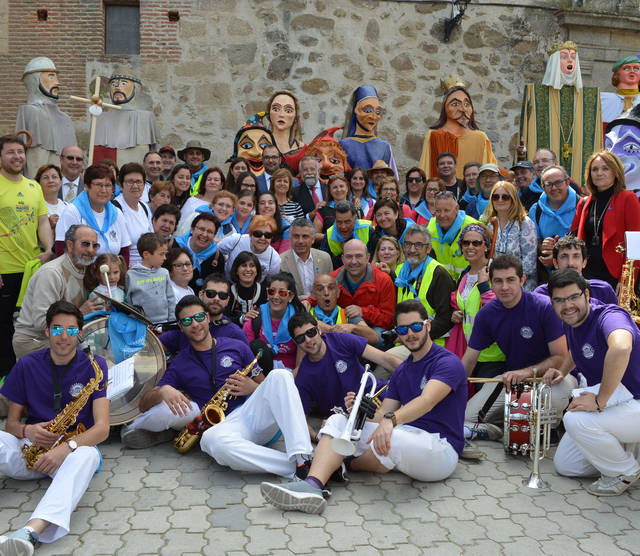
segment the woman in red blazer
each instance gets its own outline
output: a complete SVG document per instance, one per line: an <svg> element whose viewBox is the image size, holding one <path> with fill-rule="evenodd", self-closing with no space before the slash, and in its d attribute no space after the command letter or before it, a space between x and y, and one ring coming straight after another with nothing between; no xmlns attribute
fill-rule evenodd
<svg viewBox="0 0 640 556"><path fill-rule="evenodd" d="M603 151L591 156L587 164L585 174L586 181L585 185L589 195L579 201L571 228L587 245L589 254L588 263L583 272L584 277L588 279L595 278L607 281L617 290L625 255L616 251L618 245L625 245L625 231L640 231L640 203L635 193L626 190L624 168L619 158L611 152Z"/></svg>

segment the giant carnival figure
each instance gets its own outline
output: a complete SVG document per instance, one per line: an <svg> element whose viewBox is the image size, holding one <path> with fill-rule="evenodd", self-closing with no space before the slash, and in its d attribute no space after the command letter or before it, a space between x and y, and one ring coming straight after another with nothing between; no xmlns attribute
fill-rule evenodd
<svg viewBox="0 0 640 556"><path fill-rule="evenodd" d="M384 160L398 177L397 169L391 146L388 142L377 137L377 126L383 111L376 89L370 85L364 85L358 87L353 93L347 114L342 138L339 143L346 153L348 162L351 167L359 166L366 169L371 168L376 160Z"/></svg>
<svg viewBox="0 0 640 556"><path fill-rule="evenodd" d="M236 134L234 141L233 154L226 162L230 162L235 158L240 157L246 160L252 173L257 176L262 175L264 171L262 156L264 148L269 145L276 145L272 131L264 125L265 112L261 112L254 115L245 122Z"/></svg>
<svg viewBox="0 0 640 556"><path fill-rule="evenodd" d="M464 83L457 78L451 77L442 81L442 87L445 92L442 102L440 117L427 133L423 145L419 166L424 171L428 177L438 177L437 162L439 154L446 152L454 154L457 162L456 177L460 179L464 179L464 167L466 163L471 162L490 163L497 164L490 140L484 132L479 129L475 119L473 103Z"/></svg>
<svg viewBox="0 0 640 556"><path fill-rule="evenodd" d="M603 131L599 89L595 87L583 87L581 76L577 44L571 41L553 45L549 51L550 57L548 61L545 74L541 84L526 84L521 114L520 135L524 140L529 153L533 153L540 148L551 149L558 157L558 161L576 182L580 183L584 182L584 169L587 161L593 152L603 150Z"/></svg>
<svg viewBox="0 0 640 556"><path fill-rule="evenodd" d="M606 149L617 155L623 163L625 171L626 188L640 193L640 102L616 118L607 125L607 132L605 138L605 145Z"/></svg>
<svg viewBox="0 0 640 556"><path fill-rule="evenodd" d="M334 133L338 130L343 128L340 126L335 126L321 132L307 145L305 156L312 156L316 158L320 161L320 182L327 184L331 176L345 174L351 170L348 160L348 156L341 145L342 141L335 140Z"/></svg>
<svg viewBox="0 0 640 556"><path fill-rule="evenodd" d="M29 61L24 70L22 79L27 92L27 104L18 107L15 131L24 130L28 131L32 138L32 144L27 153L27 161L24 171L25 175L33 177L40 166L47 164L59 165L59 155L64 147L77 144L75 129L71 118L59 109L57 102L59 98L59 85L58 72L52 60L46 57L36 57Z"/></svg>
<svg viewBox="0 0 640 556"><path fill-rule="evenodd" d="M266 112L266 117L277 147L283 156L285 163L292 171L294 175L298 173L299 162L305 155L306 144L302 141L300 119L300 110L298 98L289 90L279 90L272 94L267 103Z"/></svg>
<svg viewBox="0 0 640 556"><path fill-rule="evenodd" d="M617 61L612 68L612 74L611 83L616 89L616 93L608 92L601 92L602 121L605 126L622 114L634 106L640 104L640 93L639 89L640 73L640 54L628 56Z"/></svg>
<svg viewBox="0 0 640 556"><path fill-rule="evenodd" d="M139 95L136 95L136 86L142 87L141 81L135 77L121 73L114 73L109 79L108 84L111 101L114 105L120 106L120 110L105 111L97 118L94 157L93 161L98 162L106 157L116 161L119 166L129 162L140 162L148 151L153 149L159 140L159 133L155 114L149 110L144 110L139 107Z"/></svg>

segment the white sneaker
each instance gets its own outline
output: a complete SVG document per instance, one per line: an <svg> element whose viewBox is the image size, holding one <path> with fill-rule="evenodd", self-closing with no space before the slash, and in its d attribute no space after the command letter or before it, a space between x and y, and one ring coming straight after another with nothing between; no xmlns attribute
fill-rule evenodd
<svg viewBox="0 0 640 556"><path fill-rule="evenodd" d="M313 486L305 481L298 481L285 484L277 484L266 482L261 483L260 491L265 500L278 508L285 510L295 510L313 514L318 514L323 512L326 506L326 501L324 498L322 490Z"/></svg>
<svg viewBox="0 0 640 556"><path fill-rule="evenodd" d="M621 494L625 491L640 478L640 470L632 476L622 476L612 477L602 476L596 481L585 488L590 493L597 496L616 496Z"/></svg>
<svg viewBox="0 0 640 556"><path fill-rule="evenodd" d="M0 536L0 556L32 556L36 545L38 541L37 537L29 530L22 528L7 536Z"/></svg>

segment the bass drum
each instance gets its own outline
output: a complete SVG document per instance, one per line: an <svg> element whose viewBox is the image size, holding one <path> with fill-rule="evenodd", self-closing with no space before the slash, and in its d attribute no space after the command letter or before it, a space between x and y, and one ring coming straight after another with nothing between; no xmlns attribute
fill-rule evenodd
<svg viewBox="0 0 640 556"><path fill-rule="evenodd" d="M125 424L132 421L140 414L139 405L142 396L156 385L166 370L166 358L162 344L158 338L151 330L147 328L145 346L134 355L134 383L132 388L125 393L111 400L110 417L110 422L112 426ZM92 354L102 356L106 361L109 369L115 365L108 330L108 318L99 318L85 325L83 329L83 337L89 344Z"/></svg>

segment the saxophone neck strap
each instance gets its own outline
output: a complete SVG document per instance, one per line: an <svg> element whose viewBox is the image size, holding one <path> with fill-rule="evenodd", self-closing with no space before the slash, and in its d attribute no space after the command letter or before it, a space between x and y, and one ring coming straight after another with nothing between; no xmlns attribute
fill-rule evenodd
<svg viewBox="0 0 640 556"><path fill-rule="evenodd" d="M64 367L59 376L56 370L55 365L49 353L49 358L51 370L54 394L53 395L53 404L54 414L56 415L60 412L62 405L62 397L60 381L64 377L75 362L77 358L77 350L72 359Z"/></svg>
<svg viewBox="0 0 640 556"><path fill-rule="evenodd" d="M198 351L194 349L194 352L196 357L200 363L205 369L209 375L212 391L214 394L217 389L215 384L216 368L216 346L217 340L214 338L212 338L212 342L211 353L212 358L211 369L206 365Z"/></svg>

